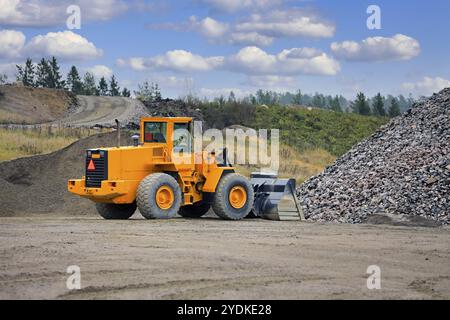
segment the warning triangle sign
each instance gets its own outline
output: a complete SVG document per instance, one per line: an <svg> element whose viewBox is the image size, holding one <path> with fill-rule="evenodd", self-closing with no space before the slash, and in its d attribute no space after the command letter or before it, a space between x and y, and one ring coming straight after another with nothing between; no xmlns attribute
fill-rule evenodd
<svg viewBox="0 0 450 320"><path fill-rule="evenodd" d="M92 159L91 159L87 168L89 171L94 171L96 169L95 166L95 165Z"/></svg>

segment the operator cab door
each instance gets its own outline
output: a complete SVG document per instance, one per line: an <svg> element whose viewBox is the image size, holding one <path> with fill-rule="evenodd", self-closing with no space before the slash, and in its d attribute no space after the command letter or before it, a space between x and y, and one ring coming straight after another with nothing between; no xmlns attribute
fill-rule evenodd
<svg viewBox="0 0 450 320"><path fill-rule="evenodd" d="M188 123L174 123L173 132L173 159L175 163L179 164L194 165L193 143L192 128L191 123L187 122Z"/></svg>

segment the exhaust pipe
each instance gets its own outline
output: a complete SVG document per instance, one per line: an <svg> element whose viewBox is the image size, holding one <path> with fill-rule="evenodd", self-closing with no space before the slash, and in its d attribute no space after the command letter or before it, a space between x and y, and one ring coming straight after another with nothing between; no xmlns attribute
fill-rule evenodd
<svg viewBox="0 0 450 320"><path fill-rule="evenodd" d="M121 144L121 132L120 121L117 119L115 119L115 120L117 127L117 148L120 148Z"/></svg>

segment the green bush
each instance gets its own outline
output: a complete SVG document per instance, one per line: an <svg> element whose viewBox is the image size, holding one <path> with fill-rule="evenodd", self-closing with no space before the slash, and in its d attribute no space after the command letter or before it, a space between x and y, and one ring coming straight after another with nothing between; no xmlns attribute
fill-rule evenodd
<svg viewBox="0 0 450 320"><path fill-rule="evenodd" d="M232 125L241 125L258 129L280 129L281 142L300 151L322 148L335 156L340 156L346 152L354 145L370 135L389 120L385 117L364 116L352 113L335 112L324 109L310 109L298 107L274 106L256 106L244 101L217 101L213 102L198 102L201 110L208 127L212 127L220 129Z"/></svg>
<svg viewBox="0 0 450 320"><path fill-rule="evenodd" d="M387 122L387 118L363 116L351 113L341 113L320 109L314 109L310 110L302 108L279 107L275 106L267 108L258 107L253 127L256 129L264 128L271 129L271 128L280 129L280 134L282 142L293 147L299 151L320 148L324 149L336 156L340 156L346 152L354 145L369 136L381 126Z"/></svg>

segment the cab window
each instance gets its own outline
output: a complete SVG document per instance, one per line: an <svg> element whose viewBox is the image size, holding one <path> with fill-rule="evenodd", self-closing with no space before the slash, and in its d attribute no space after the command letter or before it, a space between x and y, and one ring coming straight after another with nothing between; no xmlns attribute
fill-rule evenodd
<svg viewBox="0 0 450 320"><path fill-rule="evenodd" d="M192 142L190 130L190 124L188 123L175 123L174 126L174 136L173 141L174 151L176 152L191 153L192 151Z"/></svg>
<svg viewBox="0 0 450 320"><path fill-rule="evenodd" d="M167 123L163 122L146 122L144 128L144 142L149 143L166 143L167 139L166 140L167 128Z"/></svg>

